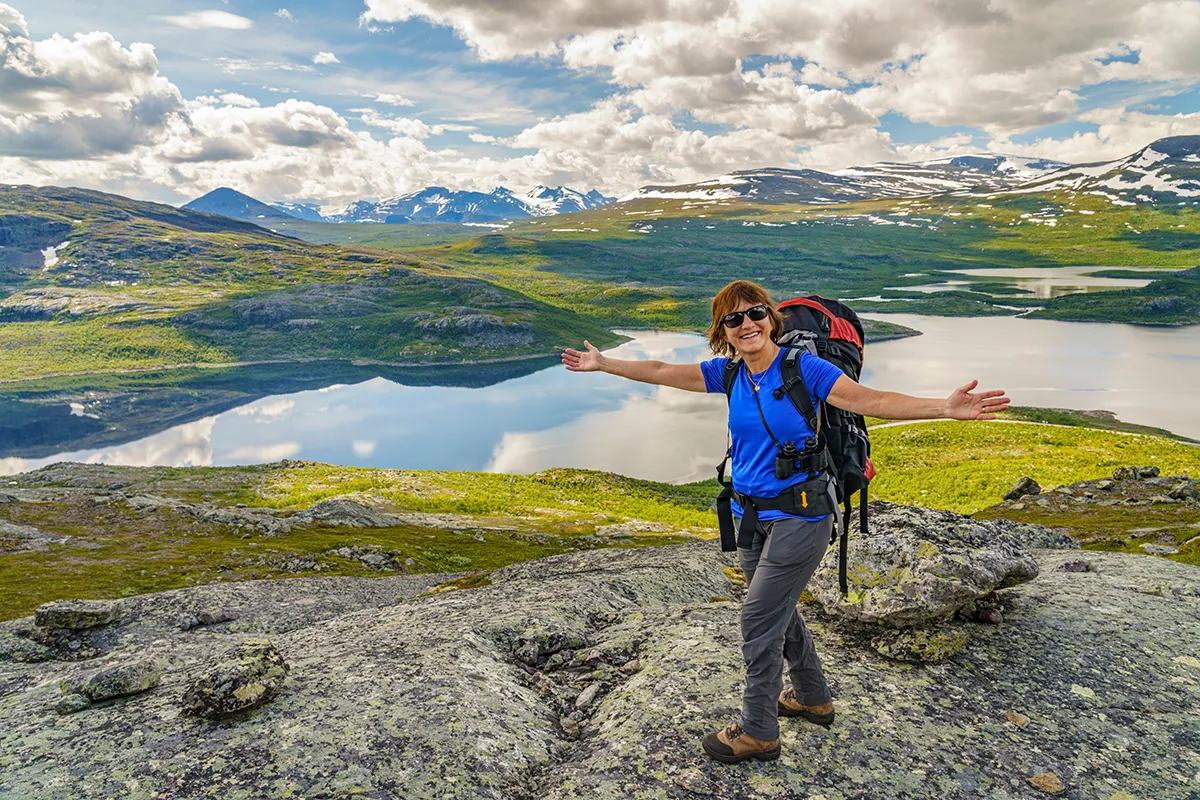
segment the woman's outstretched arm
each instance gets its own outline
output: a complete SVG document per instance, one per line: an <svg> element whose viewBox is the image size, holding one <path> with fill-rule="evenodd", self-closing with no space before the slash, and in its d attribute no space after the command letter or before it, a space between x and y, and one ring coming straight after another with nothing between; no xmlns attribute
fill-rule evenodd
<svg viewBox="0 0 1200 800"><path fill-rule="evenodd" d="M828 402L841 409L863 415L895 420L930 419L989 420L1008 407L1010 400L1001 389L972 393L979 381L974 380L956 390L947 398L942 400L921 398L894 392L881 392L861 385L846 376L838 377L828 396Z"/></svg>
<svg viewBox="0 0 1200 800"><path fill-rule="evenodd" d="M585 340L585 350L564 349L561 360L568 370L578 372L599 371L642 382L672 387L702 393L707 391L700 364L671 364L660 361L639 361L615 359L606 356Z"/></svg>

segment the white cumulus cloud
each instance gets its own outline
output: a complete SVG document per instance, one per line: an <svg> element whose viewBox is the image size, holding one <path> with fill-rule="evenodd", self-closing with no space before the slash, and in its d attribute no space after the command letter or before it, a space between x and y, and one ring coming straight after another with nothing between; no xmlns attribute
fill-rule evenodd
<svg viewBox="0 0 1200 800"><path fill-rule="evenodd" d="M253 24L252 20L232 13L220 10L206 10L177 15L162 17L166 21L177 26L192 29L210 29L243 30L251 28Z"/></svg>
<svg viewBox="0 0 1200 800"><path fill-rule="evenodd" d="M313 57L312 62L317 65L334 64L340 63L338 59L334 53L327 51L320 51Z"/></svg>

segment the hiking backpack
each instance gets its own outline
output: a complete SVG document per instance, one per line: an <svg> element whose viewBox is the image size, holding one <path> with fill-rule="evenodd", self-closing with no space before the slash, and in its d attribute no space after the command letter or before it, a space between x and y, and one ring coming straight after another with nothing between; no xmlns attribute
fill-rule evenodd
<svg viewBox="0 0 1200 800"><path fill-rule="evenodd" d="M839 526L835 526L831 545L839 538L839 586L843 595L848 594L847 553L852 495L859 493L859 525L861 533L866 534L868 524L867 486L876 473L870 458L870 444L864 418L822 402L815 409L799 369L800 353L805 350L832 363L857 382L860 377L863 360L863 327L856 313L840 302L813 295L782 302L777 309L783 319L783 333L776 342L785 350L780 366L783 386L774 393L779 400L786 393L818 438L818 447L825 447L832 473L837 481L837 500L844 506ZM728 396L741 365L741 359L731 359L723 376L725 392ZM724 461L718 471L722 483Z"/></svg>

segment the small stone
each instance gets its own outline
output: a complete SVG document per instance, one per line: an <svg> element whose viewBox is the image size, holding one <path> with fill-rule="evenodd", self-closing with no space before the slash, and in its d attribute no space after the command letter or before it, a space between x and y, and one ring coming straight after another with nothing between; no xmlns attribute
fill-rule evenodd
<svg viewBox="0 0 1200 800"><path fill-rule="evenodd" d="M178 619L179 626L181 630L186 631L191 630L197 627L201 624L196 615L192 614L181 614Z"/></svg>
<svg viewBox="0 0 1200 800"><path fill-rule="evenodd" d="M1096 488L1100 490L1109 491L1112 489L1115 484L1114 480L1106 479L1100 479L1096 484Z"/></svg>
<svg viewBox="0 0 1200 800"><path fill-rule="evenodd" d="M184 713L211 718L218 717L258 706L272 698L283 684L289 668L281 653L271 643L264 641L248 641L231 650L224 659L207 672L191 682L185 690L180 700Z"/></svg>
<svg viewBox="0 0 1200 800"><path fill-rule="evenodd" d="M603 654L601 650L596 648L589 651L584 657L584 661L591 666L595 666L603 660Z"/></svg>
<svg viewBox="0 0 1200 800"><path fill-rule="evenodd" d="M1014 725L1019 728L1023 728L1029 723L1029 718L1025 715L1013 709L1005 710L1005 719Z"/></svg>
<svg viewBox="0 0 1200 800"><path fill-rule="evenodd" d="M1113 469L1112 478L1115 481L1128 480L1137 477L1137 468L1133 467L1124 466Z"/></svg>
<svg viewBox="0 0 1200 800"><path fill-rule="evenodd" d="M476 532L472 538L476 541L480 542L484 542L485 538L483 534Z"/></svg>
<svg viewBox="0 0 1200 800"><path fill-rule="evenodd" d="M1037 482L1027 476L1020 479L1004 496L1003 500L1013 501L1027 495L1036 495L1041 492L1041 488Z"/></svg>
<svg viewBox="0 0 1200 800"><path fill-rule="evenodd" d="M514 655L520 661L526 664L533 665L537 660L539 655L539 651L535 642L529 641L525 641L517 650Z"/></svg>
<svg viewBox="0 0 1200 800"><path fill-rule="evenodd" d="M1156 555L1173 555L1180 552L1178 548L1147 543L1140 545L1140 549L1149 554Z"/></svg>
<svg viewBox="0 0 1200 800"><path fill-rule="evenodd" d="M60 629L78 630L112 623L120 619L124 610L122 604L118 601L57 600L40 606L35 610L35 625L47 630Z"/></svg>
<svg viewBox="0 0 1200 800"><path fill-rule="evenodd" d="M560 726L565 737L571 740L578 739L581 734L581 727L577 721L568 716L564 716L560 718Z"/></svg>
<svg viewBox="0 0 1200 800"><path fill-rule="evenodd" d="M99 671L76 682L72 687L73 692L83 696L94 702L144 692L158 685L161 681L161 671L153 661L144 661L132 664L119 666Z"/></svg>
<svg viewBox="0 0 1200 800"><path fill-rule="evenodd" d="M1156 466L1141 466L1135 468L1137 477L1142 479L1151 478L1157 478L1160 474L1160 469Z"/></svg>
<svg viewBox="0 0 1200 800"><path fill-rule="evenodd" d="M999 609L995 608L984 608L979 611L976 616L977 621L989 624L999 624L1003 622L1003 615Z"/></svg>
<svg viewBox="0 0 1200 800"><path fill-rule="evenodd" d="M1033 786L1041 790L1050 794L1058 794L1065 791L1066 787L1054 772L1047 772L1027 779Z"/></svg>
<svg viewBox="0 0 1200 800"><path fill-rule="evenodd" d="M1150 502L1153 504L1175 504L1181 501L1162 495L1155 495L1150 498Z"/></svg>
<svg viewBox="0 0 1200 800"><path fill-rule="evenodd" d="M54 710L61 715L66 715L78 712L90 707L91 703L86 697L80 694L72 693L67 693L62 696L54 706Z"/></svg>
<svg viewBox="0 0 1200 800"><path fill-rule="evenodd" d="M641 671L642 667L640 660L635 658L618 668L619 672L626 675L631 675Z"/></svg>
<svg viewBox="0 0 1200 800"><path fill-rule="evenodd" d="M415 565L415 561L412 557L405 559L404 564L407 567L411 567Z"/></svg>
<svg viewBox="0 0 1200 800"><path fill-rule="evenodd" d="M600 683L592 683L580 693L575 702L575 709L583 711L590 707L600 693L601 687Z"/></svg>
<svg viewBox="0 0 1200 800"><path fill-rule="evenodd" d="M1077 573L1084 573L1093 571L1091 562L1082 560L1064 562L1055 569L1059 571Z"/></svg>

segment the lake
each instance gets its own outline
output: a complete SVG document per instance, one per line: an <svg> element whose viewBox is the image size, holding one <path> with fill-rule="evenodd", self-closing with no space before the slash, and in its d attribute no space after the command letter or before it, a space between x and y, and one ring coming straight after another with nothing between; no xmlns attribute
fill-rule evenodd
<svg viewBox="0 0 1200 800"><path fill-rule="evenodd" d="M1079 266L1046 268L979 268L945 271L978 279L987 278L991 284L1007 284L1013 290L1009 293L1046 300L1070 294L1085 293L1127 288L1140 288L1174 271L1135 267L1120 267L1122 271L1147 272L1148 278L1117 278L1092 275L1097 272L1112 271L1114 267ZM926 294L963 290L978 291L980 280L965 280L949 279L933 283L889 288L894 291L915 292ZM988 293L995 297L1006 296L993 290ZM879 301L887 298L874 297L869 299ZM919 273L905 277L920 277Z"/></svg>
<svg viewBox="0 0 1200 800"><path fill-rule="evenodd" d="M477 470L525 473L555 466L592 468L655 480L682 482L709 478L726 445L724 398L638 384L598 373L575 374L556 366L480 388L405 385L381 378L269 396L123 444L95 449L61 449L39 458L0 457L0 474L11 474L66 460L135 465L234 465L293 458L370 467ZM1196 396L1200 389L1200 325L1173 329L1009 318L963 318L870 314L923 332L922 336L868 345L863 382L875 388L939 398L973 377L985 388L1004 388L1018 405L1111 410L1125 421L1153 425L1200 439ZM623 331L634 339L611 351L615 357L690 362L704 359L708 353L702 336L675 332ZM82 406L61 413L88 414Z"/></svg>

